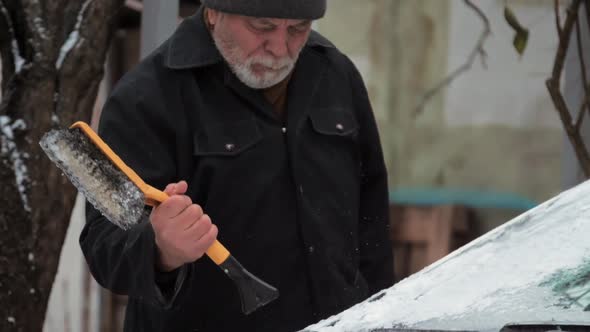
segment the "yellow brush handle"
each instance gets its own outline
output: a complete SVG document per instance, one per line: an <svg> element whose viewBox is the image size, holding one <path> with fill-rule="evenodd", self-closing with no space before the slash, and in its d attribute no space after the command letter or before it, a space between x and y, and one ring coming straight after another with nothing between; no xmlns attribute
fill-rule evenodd
<svg viewBox="0 0 590 332"><path fill-rule="evenodd" d="M214 242L205 253L218 265L222 264L230 256L230 252L217 240ZM146 187L144 192L146 204L154 207L165 201L169 197L167 194L148 185Z"/></svg>
<svg viewBox="0 0 590 332"><path fill-rule="evenodd" d="M143 191L146 205L150 206L155 207L159 205L168 199L169 197L166 193L148 185L147 184Z"/></svg>

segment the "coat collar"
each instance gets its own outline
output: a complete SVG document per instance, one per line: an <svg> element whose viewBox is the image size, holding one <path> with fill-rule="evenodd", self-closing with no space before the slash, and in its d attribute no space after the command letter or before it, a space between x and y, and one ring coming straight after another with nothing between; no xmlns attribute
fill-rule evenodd
<svg viewBox="0 0 590 332"><path fill-rule="evenodd" d="M169 40L167 47L164 48L165 56L165 64L168 68L175 69L185 69L196 68L211 65L222 61L222 57L215 45L207 28L203 19L203 9L202 5L196 13L182 22ZM311 47L334 48L332 43L315 31L312 31L304 48Z"/></svg>

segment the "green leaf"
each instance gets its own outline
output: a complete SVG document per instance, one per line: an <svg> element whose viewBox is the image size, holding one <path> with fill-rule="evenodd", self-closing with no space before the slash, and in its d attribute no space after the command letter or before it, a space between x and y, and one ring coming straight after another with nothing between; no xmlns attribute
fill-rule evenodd
<svg viewBox="0 0 590 332"><path fill-rule="evenodd" d="M529 33L528 30L523 30L517 32L513 40L513 45L517 52L521 55L523 54L526 48L528 40Z"/></svg>
<svg viewBox="0 0 590 332"><path fill-rule="evenodd" d="M528 41L529 34L529 30L522 26L522 25L516 17L512 10L507 6L505 6L504 11L504 16L509 26L515 31L515 35L513 41L513 46L520 56L523 54L526 48Z"/></svg>

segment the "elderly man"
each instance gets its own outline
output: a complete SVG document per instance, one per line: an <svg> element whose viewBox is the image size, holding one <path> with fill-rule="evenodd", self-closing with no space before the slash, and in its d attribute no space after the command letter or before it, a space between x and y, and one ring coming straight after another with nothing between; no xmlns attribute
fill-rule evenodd
<svg viewBox="0 0 590 332"><path fill-rule="evenodd" d="M312 21L325 15L326 0L205 0L197 13L183 22L171 38L120 80L106 103L99 125L100 136L147 182L172 196L146 216L146 221L127 231L121 231L88 205L86 225L79 240L92 274L103 287L129 296L125 325L125 331L294 331L343 310L392 284L392 260L388 234L387 178L376 124L362 79L352 62L324 37L311 30ZM217 237L249 271L280 290L280 298L247 316L241 313L239 296L231 280L203 254Z"/></svg>

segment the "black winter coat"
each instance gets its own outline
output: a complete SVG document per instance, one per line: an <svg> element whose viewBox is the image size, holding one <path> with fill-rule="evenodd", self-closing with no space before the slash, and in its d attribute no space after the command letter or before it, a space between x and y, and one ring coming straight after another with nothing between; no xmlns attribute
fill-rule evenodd
<svg viewBox="0 0 590 332"><path fill-rule="evenodd" d="M189 185L188 195L201 206L219 228L219 239L250 272L279 289L279 299L247 316L241 314L239 297L232 283L212 261L205 257L168 274L157 272L154 267L155 253L154 234L148 219L127 231L120 230L91 207L87 206L87 223L80 237L80 244L93 275L100 284L114 292L129 296L125 325L125 331L198 331L207 332L238 331L294 331L341 311L392 284L391 246L388 242L388 202L387 179L377 128L363 81L351 61L322 36L313 32L302 51L288 87L286 125L278 119L260 91L248 88L232 74L216 49L199 13L184 21L170 39L121 79L107 101L100 120L99 133L117 154L149 184L162 189L169 183L185 179Z"/></svg>

